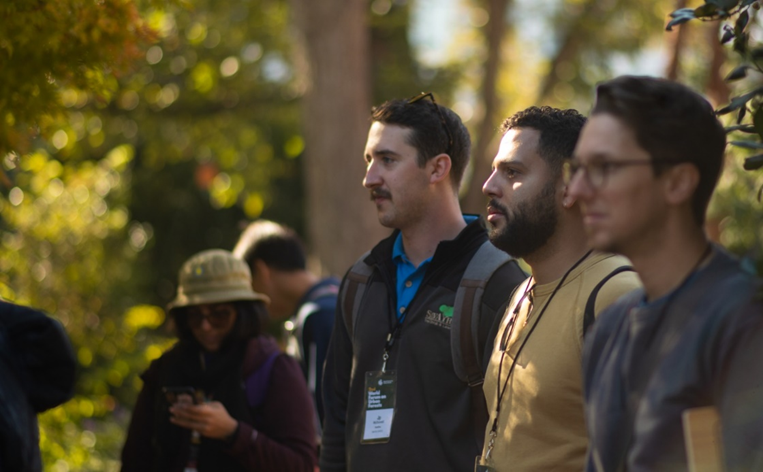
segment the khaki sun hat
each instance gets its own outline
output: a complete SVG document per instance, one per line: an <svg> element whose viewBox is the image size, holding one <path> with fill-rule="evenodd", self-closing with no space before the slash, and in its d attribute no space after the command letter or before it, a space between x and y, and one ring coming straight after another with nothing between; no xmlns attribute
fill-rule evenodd
<svg viewBox="0 0 763 472"><path fill-rule="evenodd" d="M181 307L204 304L230 302L244 300L262 301L269 303L269 298L263 294L255 292L251 286L251 272L246 262L234 256L231 252L220 249L213 249L200 252L185 262L179 273L179 282L177 296L168 306L168 310Z"/></svg>

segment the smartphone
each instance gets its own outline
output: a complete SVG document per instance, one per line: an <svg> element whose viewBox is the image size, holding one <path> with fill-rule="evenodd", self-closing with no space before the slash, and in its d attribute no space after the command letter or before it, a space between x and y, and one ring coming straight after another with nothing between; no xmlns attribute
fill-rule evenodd
<svg viewBox="0 0 763 472"><path fill-rule="evenodd" d="M195 404L199 402L195 401L197 397L195 388L188 386L169 386L167 387L163 387L163 392L168 403L172 404L179 403L184 403Z"/></svg>

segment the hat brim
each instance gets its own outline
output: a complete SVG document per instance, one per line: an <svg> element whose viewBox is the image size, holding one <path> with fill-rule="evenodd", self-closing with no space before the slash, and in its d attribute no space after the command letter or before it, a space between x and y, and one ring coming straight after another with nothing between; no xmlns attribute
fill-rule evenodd
<svg viewBox="0 0 763 472"><path fill-rule="evenodd" d="M271 301L266 295L249 290L239 289L232 289L230 290L203 292L191 294L179 293L175 299L166 306L168 311L178 308L206 304L221 303L250 300L253 301L262 301L268 305Z"/></svg>

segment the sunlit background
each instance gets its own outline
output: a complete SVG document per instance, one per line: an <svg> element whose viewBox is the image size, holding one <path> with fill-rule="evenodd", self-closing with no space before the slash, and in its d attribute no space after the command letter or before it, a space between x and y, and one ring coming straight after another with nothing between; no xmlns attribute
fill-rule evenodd
<svg viewBox="0 0 763 472"><path fill-rule="evenodd" d="M75 347L80 368L76 399L41 416L41 445L46 472L119 470L119 455L131 409L141 385L138 375L174 341L166 328L163 307L174 295L177 269L190 254L210 247L232 248L244 222L263 216L292 226L311 244L314 266L341 275L347 266L333 256L349 249L318 245L309 228L341 210L340 206L309 210L308 203L329 187L324 183L313 184L305 163L311 147L305 129L349 139L348 130L321 130L321 120L306 114L302 103L310 89L309 59L293 10L306 4L297 0L220 0L115 2L133 7L94 13L94 20L73 29L62 10L75 2L62 0L46 20L60 22L60 37L76 38L108 57L124 56L126 62L113 70L95 67L34 85L22 61L0 78L31 82L30 95L60 104L40 122L41 134L29 139L13 129L37 108L13 109L14 102L2 102L1 148L19 151L3 153L0 212L0 296L43 309L63 322ZM535 103L589 111L595 83L625 72L672 77L696 87L718 106L735 93L719 81L732 68L731 52L718 47L718 24L691 24L681 37L664 31L667 14L678 6L674 0L375 0L366 2L360 20L368 35L369 105L433 90L438 101L457 110L473 134L475 162L466 179L462 200L467 211L481 212L486 201L479 192L497 143L497 127L505 116ZM708 232L729 248L763 269L763 214L755 195L762 182L761 174L741 170L742 152L732 153L711 210ZM87 49L68 50L63 42L55 47L64 63L90 57ZM18 47L33 43L34 31L20 27L11 43ZM319 156L336 167L361 156L353 147L347 156ZM349 181L334 184L360 186L361 173ZM0 30L0 50L7 47L7 31ZM370 247L370 238L357 238L359 247ZM29 68L39 67L38 57L28 57ZM355 215L339 214L351 226ZM41 41L57 41L54 31Z"/></svg>

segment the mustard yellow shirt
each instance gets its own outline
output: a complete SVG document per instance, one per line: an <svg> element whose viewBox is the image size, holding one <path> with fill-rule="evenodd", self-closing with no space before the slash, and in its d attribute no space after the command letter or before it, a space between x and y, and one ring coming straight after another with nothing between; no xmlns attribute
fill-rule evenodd
<svg viewBox="0 0 763 472"><path fill-rule="evenodd" d="M587 439L583 408L581 363L584 309L590 294L598 283L618 267L630 264L626 258L609 254L593 253L571 272L539 319L540 314L560 280L537 286L522 301L504 354L502 343L511 317L527 288L534 283L531 277L519 286L504 314L491 357L483 387L490 415L486 430L485 450L489 445L491 427L496 416L497 384L506 389L503 395L496 436L489 463L499 471L580 471L584 470ZM599 291L593 312L597 315L622 295L641 286L635 272L625 272L612 277ZM515 367L506 385L507 375L516 358ZM501 378L497 378L502 361Z"/></svg>

